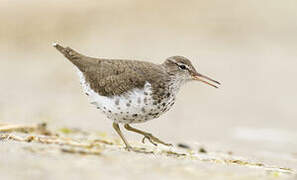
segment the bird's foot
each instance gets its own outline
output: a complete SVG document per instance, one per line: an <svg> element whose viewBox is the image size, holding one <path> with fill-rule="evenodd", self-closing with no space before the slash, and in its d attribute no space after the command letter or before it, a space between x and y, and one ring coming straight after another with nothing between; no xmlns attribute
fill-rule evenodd
<svg viewBox="0 0 297 180"><path fill-rule="evenodd" d="M148 134L145 134L142 140L142 143L145 143L145 140L148 139L150 143L151 143L155 146L157 146L157 143L162 144L166 146L173 146L172 144L168 143L166 143L160 140L151 134L150 133L146 133Z"/></svg>
<svg viewBox="0 0 297 180"><path fill-rule="evenodd" d="M155 152L145 149L147 148L140 148L136 147L126 146L125 149L126 151L131 152L139 153L146 154L152 154Z"/></svg>
<svg viewBox="0 0 297 180"><path fill-rule="evenodd" d="M131 146L125 146L125 150L128 151L133 151L133 147Z"/></svg>

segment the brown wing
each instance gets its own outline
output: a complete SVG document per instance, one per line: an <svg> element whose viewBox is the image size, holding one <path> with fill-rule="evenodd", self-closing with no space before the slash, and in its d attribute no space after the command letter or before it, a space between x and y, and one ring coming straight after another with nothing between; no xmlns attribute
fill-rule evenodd
<svg viewBox="0 0 297 180"><path fill-rule="evenodd" d="M156 80L160 80L164 75L163 70L158 66L154 64L145 62L124 60L101 60L101 62L96 64L91 65L85 70L84 74L88 83L90 84L91 88L101 95L107 96L116 95L120 95L134 88L143 88L146 82L153 84Z"/></svg>
<svg viewBox="0 0 297 180"><path fill-rule="evenodd" d="M140 61L124 60L115 60L96 58L88 57L81 54L68 47L65 48L57 44L54 44L54 47L59 51L77 67L84 75L91 88L96 92L104 96L120 95L134 88L143 88L146 82L148 82L152 84L153 91L158 95L163 95L166 87L165 83L169 80L169 77L165 71L162 66L147 62Z"/></svg>

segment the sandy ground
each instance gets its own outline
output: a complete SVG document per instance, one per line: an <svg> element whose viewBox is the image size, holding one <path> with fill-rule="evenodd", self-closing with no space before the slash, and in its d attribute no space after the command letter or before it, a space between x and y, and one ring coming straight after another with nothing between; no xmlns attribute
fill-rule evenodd
<svg viewBox="0 0 297 180"><path fill-rule="evenodd" d="M220 89L211 88L199 83L186 84L178 96L178 100L173 109L159 119L135 126L148 131L172 144L187 143L195 153L192 157L179 158L160 153L165 147L155 148L139 143L141 136L124 132L127 138L137 146L156 151L153 155L125 151L118 145L104 147L100 155L85 155L62 152L61 147L56 145L47 145L36 142L19 142L5 138L1 140L0 171L1 179L50 179L112 177L116 179L145 178L177 178L232 179L296 178L295 172L297 168L296 95L297 86L295 82L296 73L297 37L297 15L296 2L287 0L281 2L264 0L260 1L195 1L136 1L135 0L87 2L81 0L40 2L34 1L1 0L0 13L0 123L35 125L45 121L51 131L58 132L62 128L76 128L91 134L105 134L113 141L118 141L110 121L89 104L81 89L73 67L50 45L55 41L72 47L91 56L138 59L161 63L167 56L182 55L191 59L199 71L223 83ZM245 166L234 163L216 163L216 159L242 159L248 162L263 163L266 167ZM172 152L190 153L174 146ZM279 168L288 168L293 171L288 173L279 172ZM208 153L197 153L200 147L204 147ZM77 139L76 134L71 133L70 138ZM203 161L204 157L215 161ZM272 171L266 168L273 167L277 169ZM24 137L29 134L16 134Z"/></svg>
<svg viewBox="0 0 297 180"><path fill-rule="evenodd" d="M245 157L236 156L231 152L210 151L204 146L191 143L180 143L176 146L170 147L164 147L160 145L156 147L149 145L132 142L133 150L127 151L123 147L119 138L112 138L101 132L87 132L76 129L62 128L55 131L50 131L42 126L24 127L9 124L0 126L1 138L1 154L5 154L8 156L1 156L0 161L5 161L5 165L1 166L0 171L3 179L62 179L66 178L77 179L108 179L112 177L114 179L150 179L154 178L163 179L197 179L201 178L206 179L293 179L297 177L297 173L294 169L277 166L257 160ZM21 162L15 163L21 159Z"/></svg>

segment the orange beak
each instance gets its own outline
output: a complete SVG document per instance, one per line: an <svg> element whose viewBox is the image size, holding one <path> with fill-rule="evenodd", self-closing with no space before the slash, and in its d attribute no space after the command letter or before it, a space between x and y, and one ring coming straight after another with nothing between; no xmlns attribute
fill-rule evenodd
<svg viewBox="0 0 297 180"><path fill-rule="evenodd" d="M218 88L218 86L216 86L221 84L219 82L212 79L208 77L198 73L196 73L193 75L193 79L196 80L200 81L211 86L214 86L212 87ZM217 85L212 84L209 82L207 82L209 81L210 81L216 84ZM207 81L206 80L207 80L209 80Z"/></svg>

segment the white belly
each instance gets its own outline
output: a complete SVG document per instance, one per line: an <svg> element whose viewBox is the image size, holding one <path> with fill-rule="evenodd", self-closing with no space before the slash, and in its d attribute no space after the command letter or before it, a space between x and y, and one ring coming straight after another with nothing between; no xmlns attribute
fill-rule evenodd
<svg viewBox="0 0 297 180"><path fill-rule="evenodd" d="M108 118L118 123L139 123L147 121L158 117L162 114L169 110L172 105L174 104L175 98L172 96L162 100L161 103L155 104L153 99L151 95L152 93L152 89L151 84L147 82L143 89L136 88L125 94L118 96L113 96L109 97L100 95L90 88L89 84L87 84L83 75L78 69L78 74L80 78L80 81L84 91L89 97L89 101L93 104L105 114L106 114Z"/></svg>

